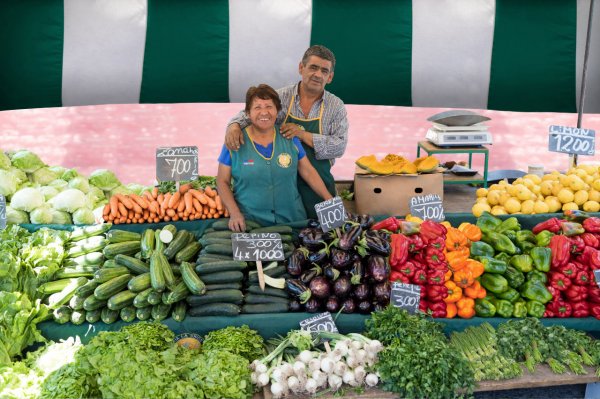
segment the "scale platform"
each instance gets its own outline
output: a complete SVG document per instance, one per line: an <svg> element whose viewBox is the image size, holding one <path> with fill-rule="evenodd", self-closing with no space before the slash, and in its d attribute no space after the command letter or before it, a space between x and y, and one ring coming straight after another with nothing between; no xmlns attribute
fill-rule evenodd
<svg viewBox="0 0 600 399"><path fill-rule="evenodd" d="M426 132L426 139L430 142L438 146L449 147L468 147L492 144L492 137L487 125L480 124L491 119L467 110L455 110L453 111L447 111L431 116L428 120L434 125Z"/></svg>
<svg viewBox="0 0 600 399"><path fill-rule="evenodd" d="M441 131L435 128L430 128L426 134L426 139L437 146L460 146L464 147L473 146L479 146L488 144L492 144L492 136L490 132L486 131Z"/></svg>

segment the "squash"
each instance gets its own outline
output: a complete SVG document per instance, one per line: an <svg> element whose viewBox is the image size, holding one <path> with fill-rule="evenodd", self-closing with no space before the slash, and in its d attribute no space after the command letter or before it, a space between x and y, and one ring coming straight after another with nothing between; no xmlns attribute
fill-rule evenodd
<svg viewBox="0 0 600 399"><path fill-rule="evenodd" d="M405 162L405 163L396 168L396 173L403 174L416 174L417 172L417 168L413 163L409 162Z"/></svg>
<svg viewBox="0 0 600 399"><path fill-rule="evenodd" d="M380 162L376 161L376 162L371 163L367 166L367 170L372 173L382 175L388 175L394 173L394 167L392 164Z"/></svg>
<svg viewBox="0 0 600 399"><path fill-rule="evenodd" d="M372 164L377 162L375 155L368 155L366 156L362 156L355 161L356 165L364 169L368 169L368 166Z"/></svg>
<svg viewBox="0 0 600 399"><path fill-rule="evenodd" d="M430 173L435 171L439 166L439 161L436 157L432 156L428 156L424 158L423 159L419 158L415 161L417 169L418 172L423 173Z"/></svg>
<svg viewBox="0 0 600 399"><path fill-rule="evenodd" d="M399 163L405 162L408 160L407 159L399 155L393 154L388 154L384 157L383 162L394 163L394 164Z"/></svg>

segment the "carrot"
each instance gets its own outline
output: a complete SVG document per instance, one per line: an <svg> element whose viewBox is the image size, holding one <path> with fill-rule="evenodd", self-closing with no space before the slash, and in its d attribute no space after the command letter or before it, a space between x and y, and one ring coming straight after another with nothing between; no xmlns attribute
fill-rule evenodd
<svg viewBox="0 0 600 399"><path fill-rule="evenodd" d="M169 208L166 210L166 214L170 217L174 217L176 214L175 210L170 208Z"/></svg>
<svg viewBox="0 0 600 399"><path fill-rule="evenodd" d="M120 219L116 218L111 222L116 225L120 224Z"/></svg>
<svg viewBox="0 0 600 399"><path fill-rule="evenodd" d="M205 194L209 197L214 198L216 195L216 191L213 190L210 186L206 186L205 189Z"/></svg>
<svg viewBox="0 0 600 399"><path fill-rule="evenodd" d="M130 197L134 203L141 207L143 209L147 209L149 205L148 201L144 198L135 194L131 194Z"/></svg>
<svg viewBox="0 0 600 399"><path fill-rule="evenodd" d="M146 191L142 193L142 197L146 199L149 202L151 202L155 200L152 196L152 194L148 191Z"/></svg>
<svg viewBox="0 0 600 399"><path fill-rule="evenodd" d="M157 198L159 194L158 187L154 187L152 190L151 195L153 198L153 199L157 199Z"/></svg>
<svg viewBox="0 0 600 399"><path fill-rule="evenodd" d="M148 219L150 214L151 213L147 210L146 209L143 213L143 217L144 219Z"/></svg>
<svg viewBox="0 0 600 399"><path fill-rule="evenodd" d="M114 218L110 213L104 218L105 220L106 221L111 222L115 219Z"/></svg>
<svg viewBox="0 0 600 399"><path fill-rule="evenodd" d="M201 217L201 219L207 219L207 215L205 214L204 213Z"/></svg>
<svg viewBox="0 0 600 399"><path fill-rule="evenodd" d="M183 212L185 210L186 206L184 199L181 199L178 204L177 209L178 212Z"/></svg>
<svg viewBox="0 0 600 399"><path fill-rule="evenodd" d="M102 212L103 217L109 216L108 215L110 212L110 205L108 204L106 204L103 209L103 214Z"/></svg>
<svg viewBox="0 0 600 399"><path fill-rule="evenodd" d="M179 219L180 218L176 215L172 217L172 221L178 221Z"/></svg>
<svg viewBox="0 0 600 399"><path fill-rule="evenodd" d="M191 193L193 197L197 199L202 205L206 205L208 202L208 198L205 194L198 190L190 190L189 192Z"/></svg>
<svg viewBox="0 0 600 399"><path fill-rule="evenodd" d="M179 193L183 194L187 192L187 191L191 189L191 184L189 183L185 183L187 184L180 185L179 189Z"/></svg>
<svg viewBox="0 0 600 399"><path fill-rule="evenodd" d="M192 197L192 201L193 207L196 212L202 212L202 206L198 200Z"/></svg>
<svg viewBox="0 0 600 399"><path fill-rule="evenodd" d="M149 205L149 208L148 208L151 213L156 213L156 215L159 211L159 204L157 201L153 200Z"/></svg>
<svg viewBox="0 0 600 399"><path fill-rule="evenodd" d="M118 209L119 202L118 198L116 196L112 196L109 201L110 210L110 214L114 217L118 217L117 216L119 212L119 207Z"/></svg>
<svg viewBox="0 0 600 399"><path fill-rule="evenodd" d="M216 213L217 212L215 208L210 208L209 210L209 214L211 214L211 215Z"/></svg>
<svg viewBox="0 0 600 399"><path fill-rule="evenodd" d="M132 201L133 203L133 211L136 213L142 214L143 213L143 209L136 203L138 202Z"/></svg>
<svg viewBox="0 0 600 399"><path fill-rule="evenodd" d="M205 215L209 213L209 207L203 207L203 212L202 210L203 215Z"/></svg>
<svg viewBox="0 0 600 399"><path fill-rule="evenodd" d="M120 194L116 194L117 197L123 204L127 209L132 209L133 207L132 201L129 199L127 195Z"/></svg>
<svg viewBox="0 0 600 399"><path fill-rule="evenodd" d="M119 202L118 205L119 213L121 217L126 216L128 211L122 202Z"/></svg>
<svg viewBox="0 0 600 399"><path fill-rule="evenodd" d="M123 216L121 217L120 218L120 222L122 223L126 223L127 219L127 218Z"/></svg>
<svg viewBox="0 0 600 399"><path fill-rule="evenodd" d="M166 216L162 219L166 222L172 221L170 220L172 219L168 216Z"/></svg>
<svg viewBox="0 0 600 399"><path fill-rule="evenodd" d="M130 211L127 212L127 217L130 219L134 217L134 212L130 210Z"/></svg>
<svg viewBox="0 0 600 399"><path fill-rule="evenodd" d="M182 217L183 222L184 221L188 221L188 217L187 216L183 216L185 217Z"/></svg>
<svg viewBox="0 0 600 399"><path fill-rule="evenodd" d="M169 202L171 198L171 193L168 193L164 194L163 200L161 203L161 210L164 212L168 207Z"/></svg>
<svg viewBox="0 0 600 399"><path fill-rule="evenodd" d="M135 224L138 223L138 218L134 218L130 220L133 221L131 222Z"/></svg>
<svg viewBox="0 0 600 399"><path fill-rule="evenodd" d="M212 198L208 198L208 206L212 209L216 209L217 207L216 203Z"/></svg>
<svg viewBox="0 0 600 399"><path fill-rule="evenodd" d="M180 218L183 218L184 214L183 212L177 212L177 216Z"/></svg>
<svg viewBox="0 0 600 399"><path fill-rule="evenodd" d="M187 192L184 195L185 210L188 212L192 212L194 208L193 203L193 198L191 194Z"/></svg>
<svg viewBox="0 0 600 399"><path fill-rule="evenodd" d="M154 217L153 220L154 223L157 223L161 220L157 217Z"/></svg>
<svg viewBox="0 0 600 399"><path fill-rule="evenodd" d="M171 208L175 209L178 205L181 195L179 191L176 191L176 192L172 194L170 199L168 203L168 207Z"/></svg>
<svg viewBox="0 0 600 399"><path fill-rule="evenodd" d="M218 194L215 198L215 201L217 210L221 211L223 210L223 206L221 197Z"/></svg>

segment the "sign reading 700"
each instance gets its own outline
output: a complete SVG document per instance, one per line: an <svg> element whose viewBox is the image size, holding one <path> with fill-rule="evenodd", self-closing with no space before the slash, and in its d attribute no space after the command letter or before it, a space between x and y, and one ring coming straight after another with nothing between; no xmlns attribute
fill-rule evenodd
<svg viewBox="0 0 600 399"><path fill-rule="evenodd" d="M195 146L186 146L182 147L161 147L156 149L156 177L158 181L170 181L193 180L198 179L198 148Z"/></svg>

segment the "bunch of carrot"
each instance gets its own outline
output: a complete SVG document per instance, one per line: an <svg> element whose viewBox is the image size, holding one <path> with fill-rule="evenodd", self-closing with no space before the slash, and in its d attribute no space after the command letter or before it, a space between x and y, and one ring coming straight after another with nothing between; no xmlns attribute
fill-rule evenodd
<svg viewBox="0 0 600 399"><path fill-rule="evenodd" d="M191 184L182 184L175 193L159 193L158 187L154 187L152 191L144 191L142 195L130 194L116 194L111 197L108 204L103 209L103 220L116 224L129 223L156 223L162 221L183 221L226 217L230 216L223 205L220 197L215 190L208 186L204 190L191 188Z"/></svg>

